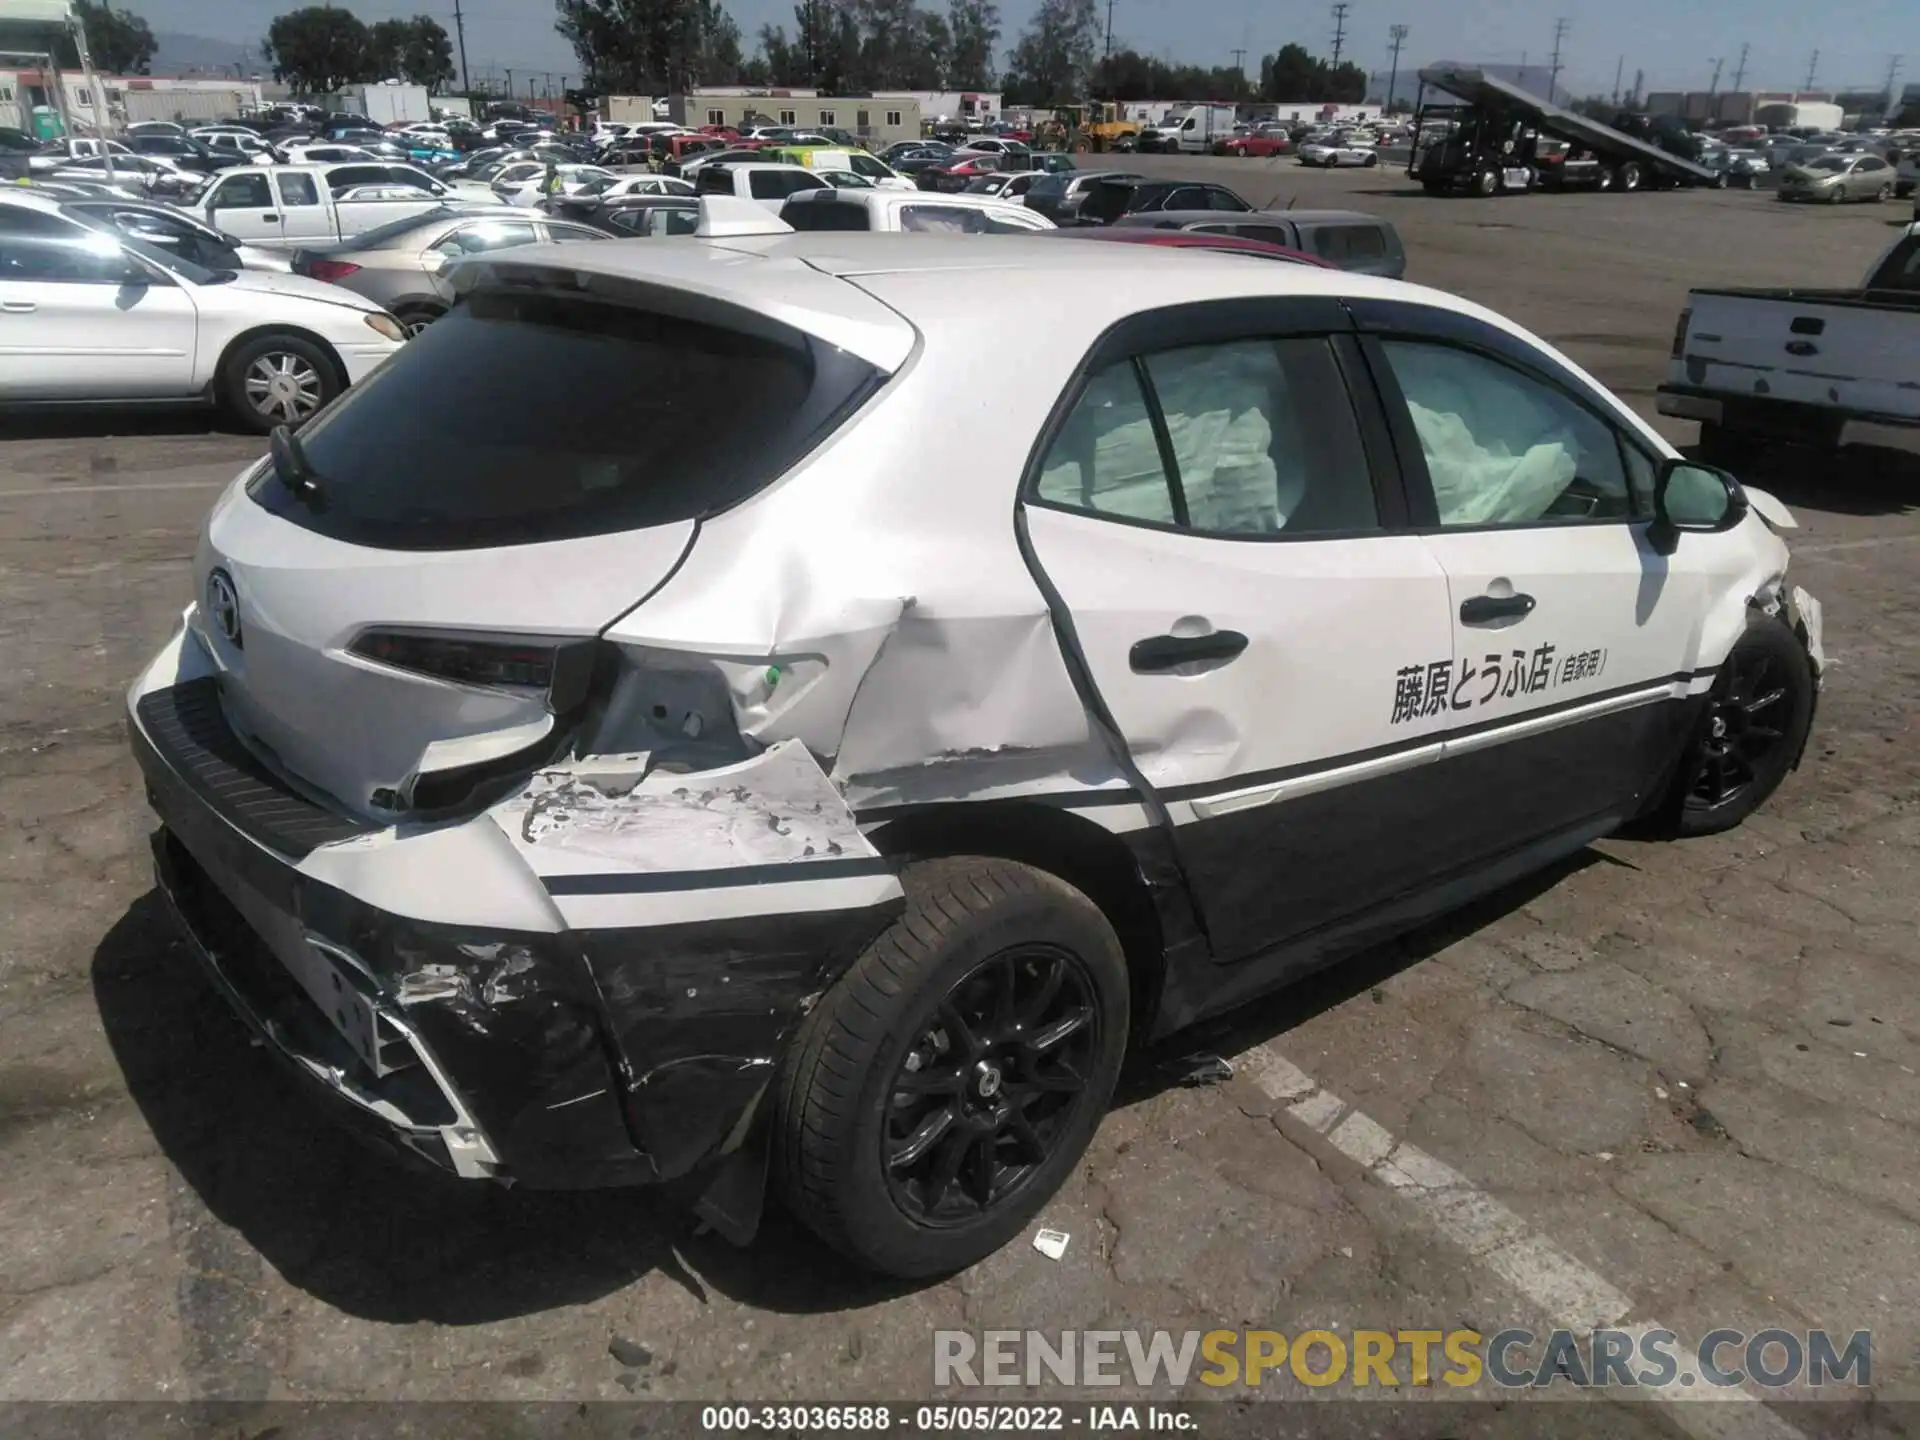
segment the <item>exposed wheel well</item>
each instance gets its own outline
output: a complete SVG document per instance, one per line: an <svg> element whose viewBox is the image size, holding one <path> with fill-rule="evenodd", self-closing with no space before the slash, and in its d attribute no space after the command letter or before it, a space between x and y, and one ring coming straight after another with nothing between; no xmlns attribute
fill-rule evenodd
<svg viewBox="0 0 1920 1440"><path fill-rule="evenodd" d="M1010 801L952 805L909 814L878 826L867 838L886 856L923 858L965 855L992 856L1017 861L1051 873L1080 890L1100 908L1122 942L1133 984L1134 1034L1142 1038L1150 1032L1165 976L1165 946L1153 899L1125 839L1068 810L1030 802Z"/></svg>
<svg viewBox="0 0 1920 1440"><path fill-rule="evenodd" d="M347 372L335 348L323 338L298 326L279 324L270 324L255 327L239 334L225 346L213 374L213 393L219 397L226 369L232 357L239 349L256 340L269 336L283 335L296 337L318 349L333 369L335 382L344 389L347 382Z"/></svg>

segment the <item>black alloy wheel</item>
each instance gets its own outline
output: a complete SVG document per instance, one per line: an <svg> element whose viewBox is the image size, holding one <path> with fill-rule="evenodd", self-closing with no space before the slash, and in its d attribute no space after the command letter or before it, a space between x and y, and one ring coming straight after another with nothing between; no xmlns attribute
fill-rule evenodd
<svg viewBox="0 0 1920 1440"><path fill-rule="evenodd" d="M1705 835L1727 830L1742 822L1772 795L1799 760L1810 728L1816 699L1816 682L1811 662L1799 638L1780 619L1756 616L1728 655L1681 758L1668 804L1671 828L1680 835Z"/></svg>
<svg viewBox="0 0 1920 1440"><path fill-rule="evenodd" d="M1790 680L1776 655L1764 652L1742 654L1737 648L1729 658L1728 683L1712 695L1694 760L1694 776L1688 791L1688 803L1711 809L1733 802L1757 782L1775 751L1786 743L1791 707L1789 699Z"/></svg>
<svg viewBox="0 0 1920 1440"><path fill-rule="evenodd" d="M1100 1014L1086 967L1077 956L1059 947L1035 945L1013 948L987 958L962 978L936 1006L931 1023L902 1058L890 1083L891 1098L880 1141L890 1191L901 1210L923 1225L936 1226L972 1221L1013 1196L1045 1162L1091 1100L1088 1087L1100 1043Z"/></svg>

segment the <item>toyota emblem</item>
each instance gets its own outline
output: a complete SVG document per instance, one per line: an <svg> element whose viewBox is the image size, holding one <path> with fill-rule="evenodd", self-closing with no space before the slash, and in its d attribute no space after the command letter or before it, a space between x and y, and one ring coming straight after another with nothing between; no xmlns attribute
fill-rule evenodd
<svg viewBox="0 0 1920 1440"><path fill-rule="evenodd" d="M210 573L207 583L207 601L210 614L221 635L236 648L243 648L241 623L237 595L232 580L223 569L215 569Z"/></svg>

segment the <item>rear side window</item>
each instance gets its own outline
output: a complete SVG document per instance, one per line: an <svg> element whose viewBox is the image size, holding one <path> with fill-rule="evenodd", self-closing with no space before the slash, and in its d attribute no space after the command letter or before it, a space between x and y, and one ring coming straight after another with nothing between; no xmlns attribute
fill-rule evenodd
<svg viewBox="0 0 1920 1440"><path fill-rule="evenodd" d="M819 232L826 231L845 232L866 231L871 228L867 208L863 205L822 199L810 201L797 200L782 207L781 219L793 229L800 232Z"/></svg>
<svg viewBox="0 0 1920 1440"><path fill-rule="evenodd" d="M1134 193L1134 186L1124 182L1100 182L1089 187L1080 209L1082 216L1100 220L1111 220L1125 213Z"/></svg>
<svg viewBox="0 0 1920 1440"><path fill-rule="evenodd" d="M315 182L311 176L298 173L283 173L276 177L282 205L290 207L315 205L319 203Z"/></svg>
<svg viewBox="0 0 1920 1440"><path fill-rule="evenodd" d="M1374 491L1349 398L1325 340L1284 338L1184 347L1115 363L1094 374L1042 464L1036 494L1044 502L1112 517L1167 524L1222 538L1245 539L1372 531L1380 525Z"/></svg>
<svg viewBox="0 0 1920 1440"><path fill-rule="evenodd" d="M1383 233L1378 227L1359 225L1329 225L1312 230L1313 252L1333 264L1342 267L1384 259L1388 251Z"/></svg>
<svg viewBox="0 0 1920 1440"><path fill-rule="evenodd" d="M696 183L696 190L702 194L734 194L734 181L731 171L718 167L708 167L700 170Z"/></svg>
<svg viewBox="0 0 1920 1440"><path fill-rule="evenodd" d="M318 503L299 502L268 472L248 487L255 501L294 524L351 543L397 550L454 550L558 540L680 522L727 509L775 480L832 432L883 377L864 361L761 316L668 293L657 308L568 292L534 287L477 290L303 431L302 441L320 487Z"/></svg>

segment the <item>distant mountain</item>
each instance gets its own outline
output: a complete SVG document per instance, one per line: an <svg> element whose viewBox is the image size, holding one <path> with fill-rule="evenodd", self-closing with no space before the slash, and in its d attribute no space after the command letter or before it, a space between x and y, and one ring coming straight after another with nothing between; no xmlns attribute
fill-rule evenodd
<svg viewBox="0 0 1920 1440"><path fill-rule="evenodd" d="M269 73L257 44L245 44L199 36L160 31L155 34L157 49L149 68L151 73L158 76L213 75L232 75L237 64L243 77Z"/></svg>

